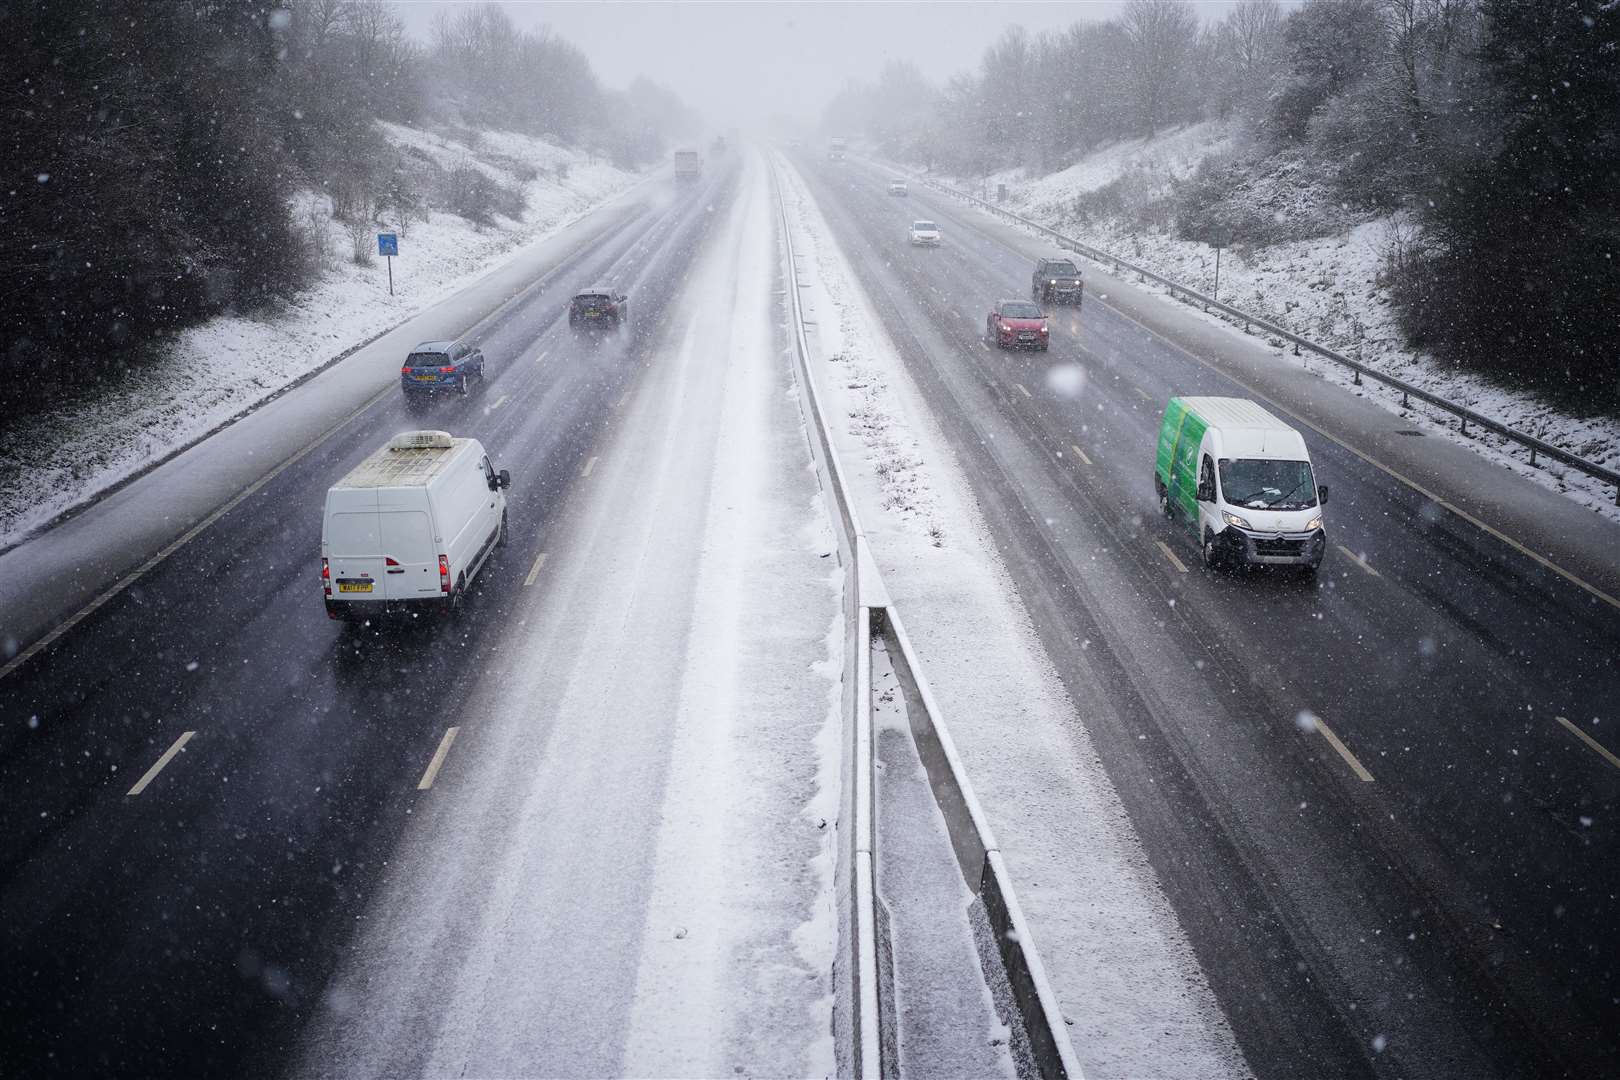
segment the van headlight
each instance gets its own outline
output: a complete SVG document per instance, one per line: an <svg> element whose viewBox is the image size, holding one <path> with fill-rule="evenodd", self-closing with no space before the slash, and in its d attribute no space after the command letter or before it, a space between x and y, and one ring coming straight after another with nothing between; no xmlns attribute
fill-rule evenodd
<svg viewBox="0 0 1620 1080"><path fill-rule="evenodd" d="M1244 529L1252 529L1252 526L1242 517L1229 513L1223 513L1223 518L1228 525Z"/></svg>
<svg viewBox="0 0 1620 1080"><path fill-rule="evenodd" d="M1310 532L1316 531L1322 527L1322 518L1318 516L1307 523L1305 531Z"/></svg>

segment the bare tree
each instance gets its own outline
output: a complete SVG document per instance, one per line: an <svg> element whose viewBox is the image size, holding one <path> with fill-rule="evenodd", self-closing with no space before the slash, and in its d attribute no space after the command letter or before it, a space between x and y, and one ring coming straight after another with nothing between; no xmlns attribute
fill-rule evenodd
<svg viewBox="0 0 1620 1080"><path fill-rule="evenodd" d="M1197 17L1189 7L1174 0L1128 0L1121 20L1130 44L1128 60L1137 106L1146 134L1150 136L1178 116L1184 104L1183 98L1185 67L1196 41L1199 27Z"/></svg>

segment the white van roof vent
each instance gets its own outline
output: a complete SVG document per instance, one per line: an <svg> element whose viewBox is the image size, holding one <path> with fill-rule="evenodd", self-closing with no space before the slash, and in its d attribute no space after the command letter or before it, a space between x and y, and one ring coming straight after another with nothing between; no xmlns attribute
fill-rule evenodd
<svg viewBox="0 0 1620 1080"><path fill-rule="evenodd" d="M420 430L399 433L392 438L388 445L389 450L398 451L425 449L451 449L453 445L452 437L448 432L440 430Z"/></svg>

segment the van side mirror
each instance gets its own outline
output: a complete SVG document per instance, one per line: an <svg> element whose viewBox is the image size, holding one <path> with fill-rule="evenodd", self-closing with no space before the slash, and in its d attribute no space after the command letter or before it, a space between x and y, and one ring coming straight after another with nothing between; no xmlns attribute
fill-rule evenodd
<svg viewBox="0 0 1620 1080"><path fill-rule="evenodd" d="M1329 490L1327 486L1320 486L1318 489L1318 501L1320 505L1324 505L1328 502Z"/></svg>
<svg viewBox="0 0 1620 1080"><path fill-rule="evenodd" d="M502 489L510 488L511 482L511 477L508 470L503 469L498 472L496 479L498 487Z"/></svg>

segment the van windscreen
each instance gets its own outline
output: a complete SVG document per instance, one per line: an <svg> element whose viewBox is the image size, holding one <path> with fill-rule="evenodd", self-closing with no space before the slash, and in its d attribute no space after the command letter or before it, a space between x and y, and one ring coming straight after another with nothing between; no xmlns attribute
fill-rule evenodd
<svg viewBox="0 0 1620 1080"><path fill-rule="evenodd" d="M1222 496L1227 503L1253 509L1300 510L1316 506L1317 500L1310 463L1306 461L1267 459L1220 459L1219 474Z"/></svg>

